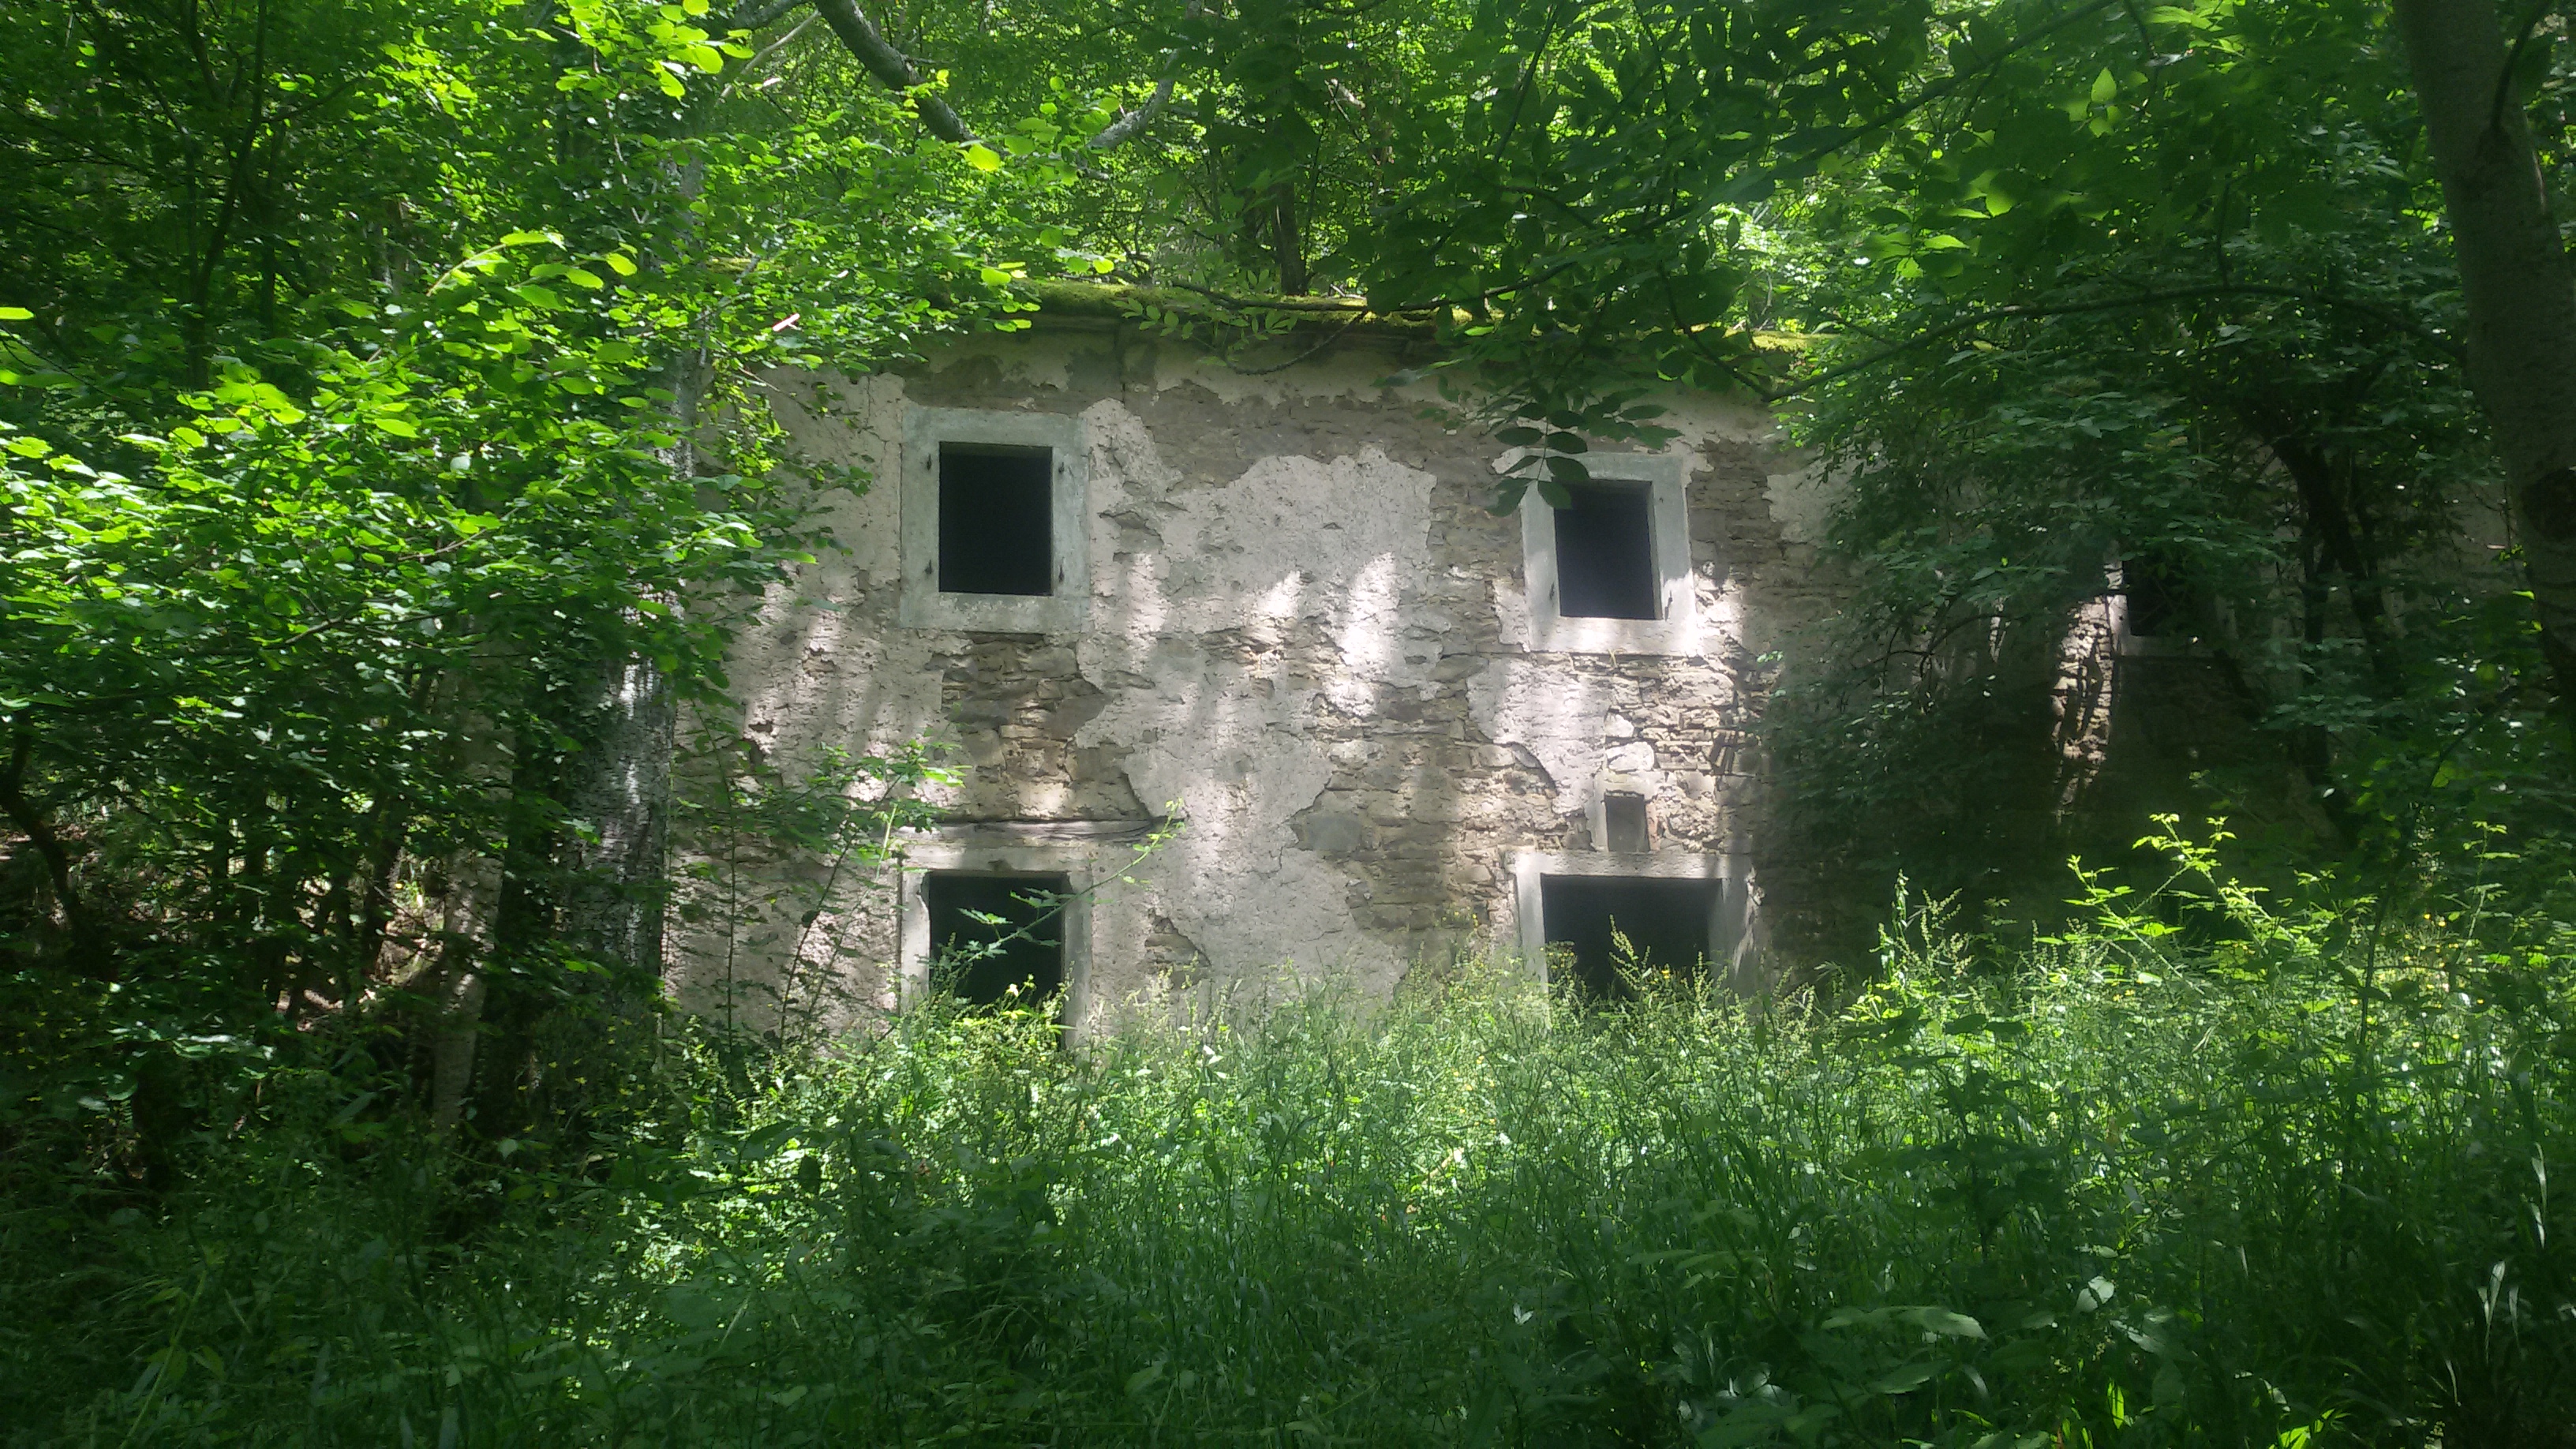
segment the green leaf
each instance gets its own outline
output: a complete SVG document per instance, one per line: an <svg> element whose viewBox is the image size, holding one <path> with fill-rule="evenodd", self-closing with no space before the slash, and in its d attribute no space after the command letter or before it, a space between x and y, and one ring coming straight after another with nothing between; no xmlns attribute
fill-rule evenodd
<svg viewBox="0 0 2576 1449"><path fill-rule="evenodd" d="M1998 216L2006 214L2019 204L2025 186L2008 173L1997 170L1986 172L1972 180L1967 190L1970 196L1982 200L1987 215Z"/></svg>
<svg viewBox="0 0 2576 1449"><path fill-rule="evenodd" d="M612 271L622 277L630 277L636 275L638 268L636 262L623 252L610 252L602 254L600 260Z"/></svg>
<svg viewBox="0 0 2576 1449"><path fill-rule="evenodd" d="M1000 169L1003 163L1001 156L981 143L967 145L963 153L964 159L970 167L981 172L992 172Z"/></svg>
<svg viewBox="0 0 2576 1449"><path fill-rule="evenodd" d="M14 306L0 306L0 321L32 320L34 313L26 308Z"/></svg>
<svg viewBox="0 0 2576 1449"><path fill-rule="evenodd" d="M2092 84L2090 99L2095 104L2106 104L2117 97L2117 82L2111 70L2105 66L2100 72Z"/></svg>
<svg viewBox="0 0 2576 1449"><path fill-rule="evenodd" d="M1891 1396L1907 1393L1921 1386L1935 1376L1937 1368L1932 1364L1916 1363L1900 1367L1884 1375L1872 1386L1875 1392Z"/></svg>
<svg viewBox="0 0 2576 1449"><path fill-rule="evenodd" d="M1987 1336L1978 1319L1939 1307L1922 1307L1905 1315L1914 1325L1928 1332L1946 1336L1984 1340Z"/></svg>

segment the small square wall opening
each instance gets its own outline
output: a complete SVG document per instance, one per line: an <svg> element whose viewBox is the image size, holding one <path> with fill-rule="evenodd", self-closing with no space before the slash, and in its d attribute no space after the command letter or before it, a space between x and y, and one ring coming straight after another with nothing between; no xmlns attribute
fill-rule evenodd
<svg viewBox="0 0 2576 1449"><path fill-rule="evenodd" d="M1648 487L1640 483L1597 482L1570 487L1572 505L1554 510L1559 615L1563 616L1652 620L1658 618L1660 585L1655 562L1651 501Z"/></svg>
<svg viewBox="0 0 2576 1449"><path fill-rule="evenodd" d="M1629 999L1635 993L1620 971L1626 965L1690 976L1703 974L1712 951L1712 933L1722 882L1708 879L1584 876L1546 876L1540 882L1546 946L1553 962L1571 958L1572 974L1586 995L1605 1000ZM1635 960L1627 961L1617 949L1613 931L1626 938Z"/></svg>
<svg viewBox="0 0 2576 1449"><path fill-rule="evenodd" d="M1053 456L1050 448L948 442L940 445L938 457L938 586L941 593L1041 596L1053 593L1055 566L1053 530Z"/></svg>
<svg viewBox="0 0 2576 1449"><path fill-rule="evenodd" d="M1053 996L1065 984L1062 898L1071 889L1067 876L935 871L923 878L922 891L929 919L931 957L937 968L955 971L949 989L972 1005L989 1006L1004 1002L1016 984L1023 1005Z"/></svg>
<svg viewBox="0 0 2576 1449"><path fill-rule="evenodd" d="M2122 591L2126 600L2126 626L2131 637L2154 638L2183 631L2184 595L2179 581L2165 560L2151 556L2121 560Z"/></svg>
<svg viewBox="0 0 2576 1449"><path fill-rule="evenodd" d="M1647 801L1643 795L1627 792L1611 792L1603 795L1604 836L1603 850L1622 853L1645 853L1651 849Z"/></svg>

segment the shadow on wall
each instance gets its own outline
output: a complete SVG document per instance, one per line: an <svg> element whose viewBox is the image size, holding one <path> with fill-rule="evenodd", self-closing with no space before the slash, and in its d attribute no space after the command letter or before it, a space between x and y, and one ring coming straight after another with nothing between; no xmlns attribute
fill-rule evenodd
<svg viewBox="0 0 2576 1449"><path fill-rule="evenodd" d="M2095 866L2156 863L2136 856L2136 845L2158 814L2226 814L2244 842L2286 858L2332 837L2280 735L2261 728L2261 707L2223 654L2179 637L2138 636L2127 625L2123 599L2111 594L2073 607L2052 630L1966 630L1902 710L1877 708L1863 721L1797 719L1779 743L1785 761L1780 828L1824 882L1816 897L1841 908L1801 910L1781 925L1806 960L1867 960L1900 873L1917 894L1936 899L1954 894L1981 910L1984 924L2009 930L2053 926L2066 914L2071 855Z"/></svg>

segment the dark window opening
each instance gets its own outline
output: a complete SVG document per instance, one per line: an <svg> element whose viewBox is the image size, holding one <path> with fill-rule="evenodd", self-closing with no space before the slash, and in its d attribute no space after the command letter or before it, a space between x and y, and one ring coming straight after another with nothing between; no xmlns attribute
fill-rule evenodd
<svg viewBox="0 0 2576 1449"><path fill-rule="evenodd" d="M1644 797L1635 793L1614 792L1604 796L1605 849L1613 852L1642 853L1650 850L1647 805Z"/></svg>
<svg viewBox="0 0 2576 1449"><path fill-rule="evenodd" d="M989 1006L1002 1002L1012 985L1020 985L1023 1004L1045 999L1064 984L1061 898L1070 888L1063 875L997 875L934 871L923 880L934 967L952 972L948 989L972 1005Z"/></svg>
<svg viewBox="0 0 2576 1449"><path fill-rule="evenodd" d="M1565 617L1657 619L1659 587L1653 558L1650 495L1647 486L1596 483L1571 487L1572 503L1554 513L1559 613Z"/></svg>
<svg viewBox="0 0 2576 1449"><path fill-rule="evenodd" d="M2122 560L2122 590L2127 600L2127 628L2132 637L2151 638L2174 632L2182 625L2183 596L2179 581L2164 562L2146 557Z"/></svg>
<svg viewBox="0 0 2576 1449"><path fill-rule="evenodd" d="M946 593L1046 596L1053 593L1052 458L1051 449L945 443L939 453L939 591Z"/></svg>
<svg viewBox="0 0 2576 1449"><path fill-rule="evenodd" d="M1561 962L1570 953L1573 975L1586 994L1615 1001L1635 994L1619 973L1623 966L1695 975L1704 969L1710 950L1712 917L1721 881L1576 876L1543 878L1541 907L1550 959ZM1613 930L1626 938L1634 960L1617 951Z"/></svg>

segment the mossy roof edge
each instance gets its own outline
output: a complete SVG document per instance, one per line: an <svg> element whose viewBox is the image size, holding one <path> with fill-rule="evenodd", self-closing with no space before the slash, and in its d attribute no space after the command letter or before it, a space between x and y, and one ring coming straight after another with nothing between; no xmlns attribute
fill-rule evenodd
<svg viewBox="0 0 2576 1449"><path fill-rule="evenodd" d="M1363 304L1340 305L1328 298L1238 297L1219 301L1188 290L1138 284L1038 281L1024 284L1023 291L1039 305L1031 323L1042 328L1054 324L1092 325L1107 324L1146 325L1147 308L1194 317L1222 318L1230 313L1275 308L1293 316L1296 330L1303 332L1329 328L1361 335L1414 342L1431 340L1437 330L1428 318L1370 312Z"/></svg>

